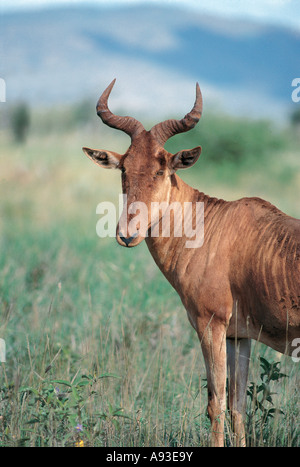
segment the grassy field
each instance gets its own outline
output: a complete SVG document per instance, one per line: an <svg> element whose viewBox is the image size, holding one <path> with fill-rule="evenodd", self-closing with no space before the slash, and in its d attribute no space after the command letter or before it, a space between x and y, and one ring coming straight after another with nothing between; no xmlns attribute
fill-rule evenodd
<svg viewBox="0 0 300 467"><path fill-rule="evenodd" d="M117 203L120 190L120 173L98 169L82 153L81 146L101 147L122 152L127 148L128 138L92 122L73 121L64 110L33 115L28 140L23 145L14 142L8 128L0 134L0 195L0 337L6 341L6 362L0 367L0 446L207 446L209 442L209 421L206 414L206 375L197 336L189 324L179 298L156 267L144 243L130 251L118 246L113 238L98 238L96 234L96 206L101 200ZM252 195L264 197L291 215L300 217L300 167L297 131L290 129L280 130L265 122L246 122L208 116L199 130L175 138L167 144L174 151L203 144L203 155L195 168L182 174L183 178L207 194L229 199ZM299 407L298 402L299 364L258 343L253 343L247 412L248 443L253 446L299 446ZM228 420L226 426L226 443L232 443Z"/></svg>

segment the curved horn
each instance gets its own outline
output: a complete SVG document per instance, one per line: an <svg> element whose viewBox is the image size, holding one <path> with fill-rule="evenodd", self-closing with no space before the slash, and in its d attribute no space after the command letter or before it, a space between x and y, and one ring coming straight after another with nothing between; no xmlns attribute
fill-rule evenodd
<svg viewBox="0 0 300 467"><path fill-rule="evenodd" d="M169 138L179 133L188 131L193 128L198 122L202 114L203 104L202 96L199 85L200 84L196 83L196 98L193 109L181 120L170 119L160 123L156 125L151 129L151 133L162 146L164 145Z"/></svg>
<svg viewBox="0 0 300 467"><path fill-rule="evenodd" d="M116 79L114 79L111 83L105 90L99 99L96 108L97 114L102 120L105 124L111 127L125 132L132 138L145 129L142 124L134 118L126 116L123 117L115 115L110 111L107 104L108 98L115 83Z"/></svg>

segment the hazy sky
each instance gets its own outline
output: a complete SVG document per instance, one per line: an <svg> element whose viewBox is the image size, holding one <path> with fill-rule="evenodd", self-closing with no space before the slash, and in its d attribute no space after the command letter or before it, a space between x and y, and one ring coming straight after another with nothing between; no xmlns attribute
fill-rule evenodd
<svg viewBox="0 0 300 467"><path fill-rule="evenodd" d="M183 6L187 8L193 8L204 12L230 16L251 18L262 21L278 23L296 27L300 29L300 0L148 0L147 3L159 5L170 4ZM143 0L90 0L86 1L80 0L0 0L1 10L3 11L15 9L33 8L51 5L51 6L60 4L75 5L84 4L113 5L142 4L146 2Z"/></svg>

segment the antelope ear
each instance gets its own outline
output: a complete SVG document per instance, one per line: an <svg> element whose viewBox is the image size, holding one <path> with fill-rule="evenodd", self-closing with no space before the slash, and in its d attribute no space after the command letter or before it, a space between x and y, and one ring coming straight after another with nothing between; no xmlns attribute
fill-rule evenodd
<svg viewBox="0 0 300 467"><path fill-rule="evenodd" d="M122 156L120 154L110 151L94 149L86 148L88 147L83 147L82 149L85 154L95 163L100 166L104 168L115 169L117 168L119 163Z"/></svg>
<svg viewBox="0 0 300 467"><path fill-rule="evenodd" d="M174 173L177 169L181 169L188 168L194 165L198 159L200 155L202 150L201 146L199 146L189 150L183 150L177 153L172 157L171 162L171 169Z"/></svg>

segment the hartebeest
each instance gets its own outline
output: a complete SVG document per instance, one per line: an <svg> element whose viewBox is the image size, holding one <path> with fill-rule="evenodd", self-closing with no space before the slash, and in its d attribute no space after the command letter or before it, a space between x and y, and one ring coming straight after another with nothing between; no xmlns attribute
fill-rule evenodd
<svg viewBox="0 0 300 467"><path fill-rule="evenodd" d="M198 82L196 88L196 99L193 109L181 120L170 119L156 125L150 131L146 131L141 123L134 118L116 116L109 110L107 102L115 80L103 92L97 104L97 115L110 127L124 131L131 137L131 144L124 156L112 151L83 148L84 153L94 162L104 168L119 168L122 173L122 190L127 196L127 202L117 226L116 238L119 244L126 247L134 247L145 239L150 252L159 268L178 293L187 312L189 320L199 336L207 371L208 399L208 409L212 430L212 446L224 446L224 421L226 405L226 378L228 369L229 391L229 407L238 445L245 445L245 434L243 422L251 339L255 339L283 353L291 354L293 338L300 338L300 221L285 214L268 202L258 198L245 198L230 202L210 197L184 183L176 174L177 170L190 167L197 161L201 152L200 146L190 150L181 150L175 156L164 149L164 145L171 136L192 129L200 119L202 112L202 98ZM152 201L172 203L204 202L204 241L202 247L186 248L186 236L151 236L151 223L161 224L164 214L160 211L154 216L150 216ZM136 201L143 202L148 207L149 217L144 228L137 228L134 233L128 231L128 226L133 216L127 207Z"/></svg>

